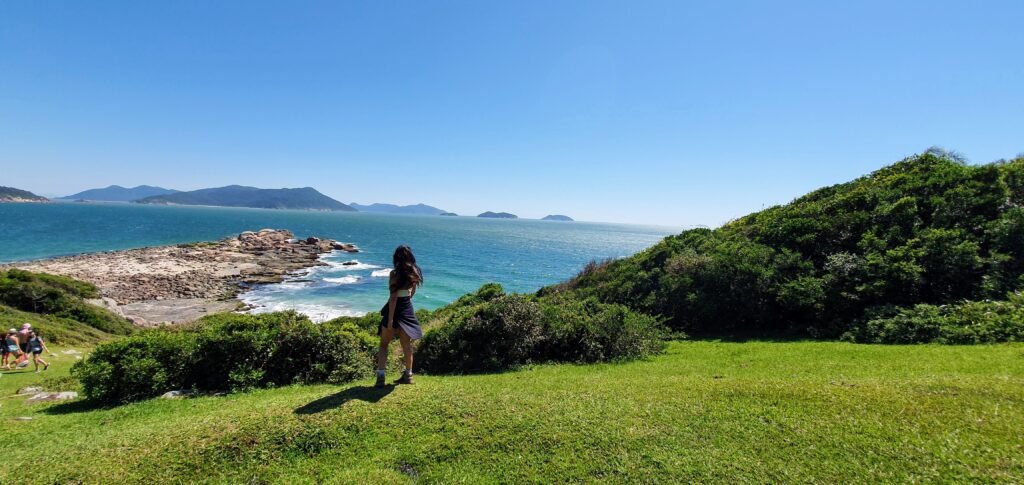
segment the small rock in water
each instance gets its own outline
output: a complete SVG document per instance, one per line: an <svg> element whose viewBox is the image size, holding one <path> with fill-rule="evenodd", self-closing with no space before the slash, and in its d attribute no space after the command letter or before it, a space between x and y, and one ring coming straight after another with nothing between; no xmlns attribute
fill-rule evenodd
<svg viewBox="0 0 1024 485"><path fill-rule="evenodd" d="M35 386L32 386L23 388L17 390L16 394L20 395L27 394L33 394L43 392L44 388Z"/></svg>
<svg viewBox="0 0 1024 485"><path fill-rule="evenodd" d="M41 393L36 394L28 399L27 402L31 403L64 400L78 399L78 393L70 391L63 391L65 392Z"/></svg>
<svg viewBox="0 0 1024 485"><path fill-rule="evenodd" d="M355 260L350 260L352 261L346 261L341 264L344 266L348 266L355 265L359 264L359 261Z"/></svg>
<svg viewBox="0 0 1024 485"><path fill-rule="evenodd" d="M331 249L344 251L351 253L359 252L359 248L353 244L337 242L335 241L330 244Z"/></svg>

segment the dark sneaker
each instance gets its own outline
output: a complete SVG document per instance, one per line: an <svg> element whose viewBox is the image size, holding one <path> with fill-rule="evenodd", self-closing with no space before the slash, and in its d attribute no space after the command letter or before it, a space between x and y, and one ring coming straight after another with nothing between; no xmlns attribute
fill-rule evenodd
<svg viewBox="0 0 1024 485"><path fill-rule="evenodd" d="M375 387L380 388L380 387L384 387L386 384L385 376L383 375L378 375L376 379Z"/></svg>
<svg viewBox="0 0 1024 485"><path fill-rule="evenodd" d="M402 377L401 377L394 382L394 384L414 384L413 377L411 373L404 373L403 371Z"/></svg>

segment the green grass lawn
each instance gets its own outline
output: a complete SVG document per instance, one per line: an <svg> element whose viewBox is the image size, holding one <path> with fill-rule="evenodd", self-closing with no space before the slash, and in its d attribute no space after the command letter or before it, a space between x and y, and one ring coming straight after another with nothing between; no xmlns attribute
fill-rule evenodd
<svg viewBox="0 0 1024 485"><path fill-rule="evenodd" d="M667 354L642 362L588 366L552 365L499 374L464 376L417 376L417 385L373 390L367 380L344 386L301 386L172 401L158 399L109 409L89 409L79 405L27 405L15 390L39 381L45 374L17 373L0 377L0 410L5 438L0 448L5 466L0 482L21 481L26 464L35 483L86 483L195 481L264 483L341 482L435 482L698 481L703 482L860 481L1024 482L1024 345L954 346L882 346L810 342L788 343L679 342L670 345ZM60 355L49 376L65 375L73 357Z"/></svg>

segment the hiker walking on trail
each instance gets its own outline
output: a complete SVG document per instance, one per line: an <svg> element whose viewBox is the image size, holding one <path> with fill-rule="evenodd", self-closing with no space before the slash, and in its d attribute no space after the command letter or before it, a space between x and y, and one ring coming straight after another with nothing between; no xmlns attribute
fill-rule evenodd
<svg viewBox="0 0 1024 485"><path fill-rule="evenodd" d="M16 362L18 369L27 366L27 361L24 353L21 348L21 344L18 337L18 331L11 327L4 338L2 358L2 365L6 366L6 370L12 370L11 364Z"/></svg>
<svg viewBox="0 0 1024 485"><path fill-rule="evenodd" d="M27 344L32 357L33 362L35 366L35 372L40 372L39 367L40 363L44 364L43 371L48 370L49 363L42 359L41 355L44 351L50 354L52 354L42 339L35 330L30 332Z"/></svg>

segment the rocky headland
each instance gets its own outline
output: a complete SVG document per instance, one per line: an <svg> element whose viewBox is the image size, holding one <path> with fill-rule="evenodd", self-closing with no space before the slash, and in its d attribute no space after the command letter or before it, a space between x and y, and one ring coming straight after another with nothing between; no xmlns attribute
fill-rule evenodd
<svg viewBox="0 0 1024 485"><path fill-rule="evenodd" d="M86 254L5 265L31 271L68 276L94 284L99 288L102 298L92 302L123 315L137 325L144 326L192 321L210 313L236 310L242 305L235 297L251 285L281 282L288 274L310 267L322 265L319 256L334 251L359 252L356 246L332 240L313 237L298 239L288 230L263 229L257 232L247 231L237 236L217 241Z"/></svg>
<svg viewBox="0 0 1024 485"><path fill-rule="evenodd" d="M11 203L28 203L49 202L49 199L37 195L31 192L11 187L0 186L0 202Z"/></svg>

